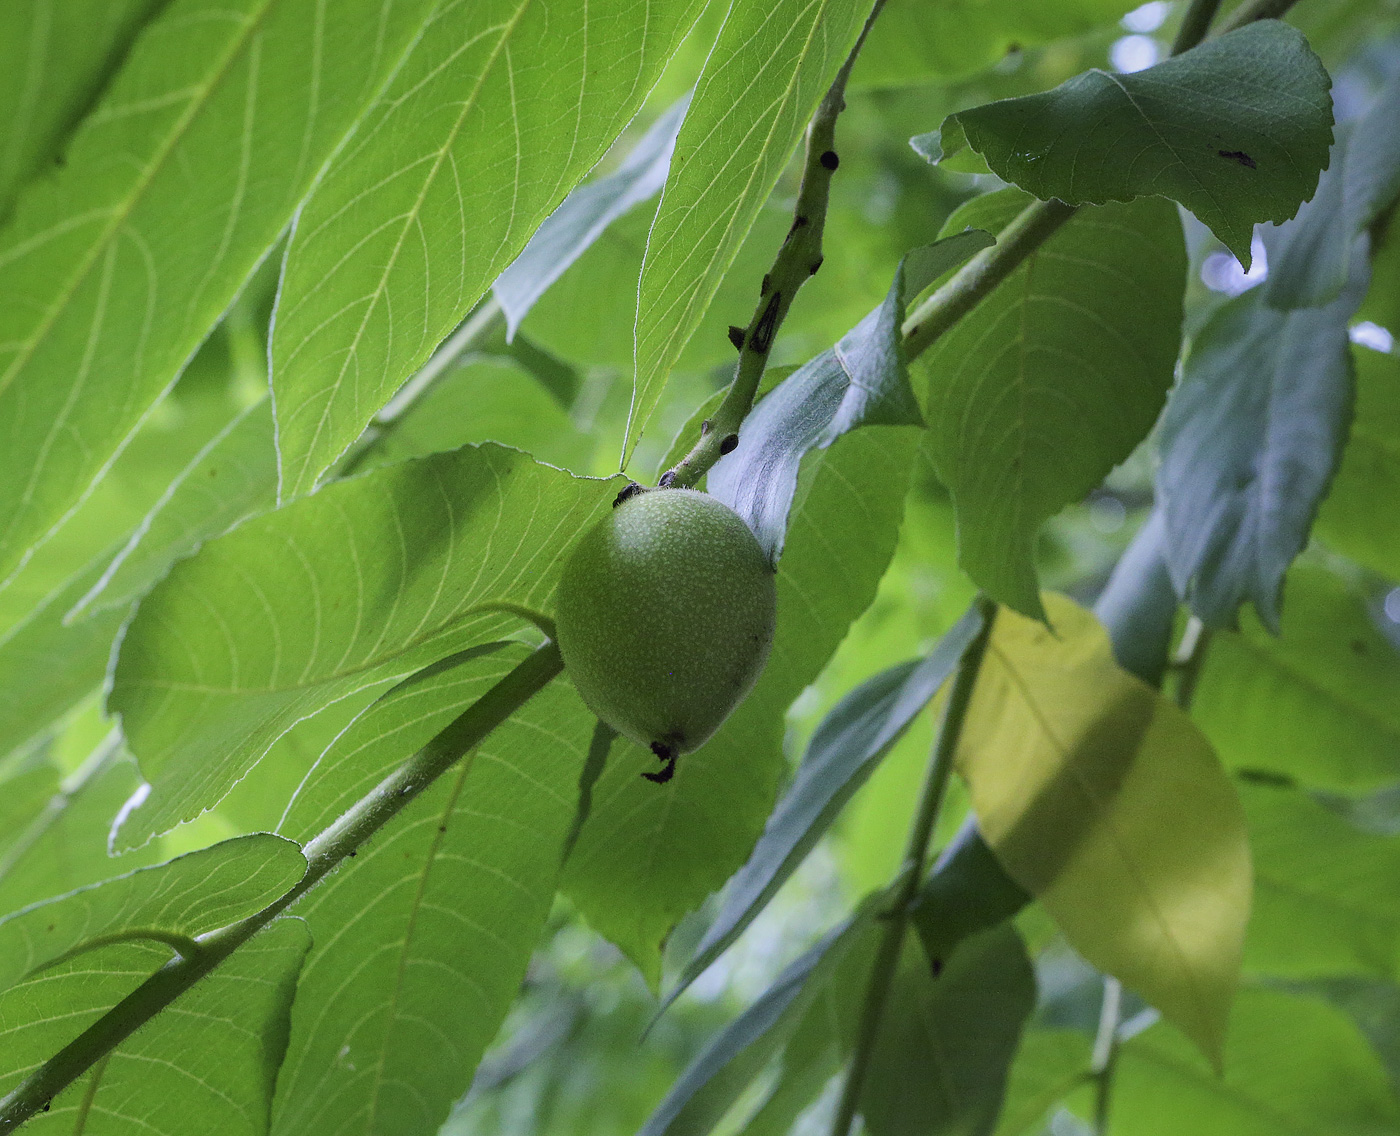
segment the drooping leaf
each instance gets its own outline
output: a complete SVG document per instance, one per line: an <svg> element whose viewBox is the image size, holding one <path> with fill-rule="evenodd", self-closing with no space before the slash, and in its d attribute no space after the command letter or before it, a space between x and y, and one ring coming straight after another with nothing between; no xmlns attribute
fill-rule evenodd
<svg viewBox="0 0 1400 1136"><path fill-rule="evenodd" d="M1095 614L1109 634L1115 658L1120 666L1152 686L1160 686L1167 664L1178 603L1169 573L1165 549L1166 530L1165 519L1160 509L1154 509L1119 560L1095 605Z"/></svg>
<svg viewBox="0 0 1400 1136"><path fill-rule="evenodd" d="M1179 1036L1160 1024L1123 1045L1116 1069L1109 1131L1131 1132L1136 1136L1177 1136L1186 1130L1204 1136L1275 1136L1282 1131L1307 1136L1353 1136L1361 1132L1387 1133L1400 1126L1400 1112L1383 1068L1363 1037L1342 1012L1315 1000L1262 990L1242 991L1231 1021L1223 1075L1212 1072Z"/></svg>
<svg viewBox="0 0 1400 1136"><path fill-rule="evenodd" d="M274 1082L287 1044L289 1016L299 970L311 941L307 926L299 920L283 918L269 926L169 1008L103 1058L25 1126L27 1131L53 1136L92 1132L110 1136L182 1136L193 1131L262 1136L267 1132ZM75 1033L80 1022L108 1008L116 991L159 961L149 946L126 943L74 960L0 998L0 1020L6 1027L0 1047L0 1089L8 1089L27 1065L47 1057Z"/></svg>
<svg viewBox="0 0 1400 1136"><path fill-rule="evenodd" d="M931 701L983 624L974 608L953 628L929 657L892 667L851 692L829 713L815 732L793 784L775 807L747 864L729 881L721 910L706 932L665 1004L669 1004L733 943L793 873L916 715Z"/></svg>
<svg viewBox="0 0 1400 1136"><path fill-rule="evenodd" d="M612 0L560 7L517 0L439 6L379 103L333 163L300 216L287 257L271 354L283 499L311 490L369 422L372 416L424 361L518 254L537 227L602 155L631 118L701 7L699 0Z"/></svg>
<svg viewBox="0 0 1400 1136"><path fill-rule="evenodd" d="M1032 553L1040 524L1064 506L1085 496L1136 447L1155 421L1172 381L1179 339L1186 260L1177 212L1163 201L1145 201L1078 212L985 300L932 345L915 366L928 382L929 443L940 480L951 490L958 514L959 563L991 596L1026 614L1042 615ZM1031 200L1024 193L1010 189L975 199L955 212L944 227L945 234L970 226L997 232Z"/></svg>
<svg viewBox="0 0 1400 1136"><path fill-rule="evenodd" d="M1032 897L1007 874L978 831L974 817L969 817L934 865L927 880L921 886L909 917L921 941L929 963L940 968L965 939L993 928L1015 916Z"/></svg>
<svg viewBox="0 0 1400 1136"><path fill-rule="evenodd" d="M988 233L970 229L910 253L900 265L885 302L831 348L810 361L764 397L740 426L738 447L718 462L708 474L708 490L744 518L774 562L780 555L802 457L813 448L825 448L847 431L863 425L922 425L918 404L909 382L901 339L906 295L913 295L993 242Z"/></svg>
<svg viewBox="0 0 1400 1136"><path fill-rule="evenodd" d="M1081 206L1159 195L1180 202L1208 226L1248 269L1254 223L1288 220L1312 193L1328 160L1332 121L1330 77L1299 31L1278 21L1262 20L1206 41L1189 51L1133 74L1112 74L1094 68L1049 92L993 103L949 116L938 133L915 139L916 149L935 162L968 148L983 156L994 173L1040 198Z"/></svg>
<svg viewBox="0 0 1400 1136"><path fill-rule="evenodd" d="M1245 952L1245 967L1255 972L1297 978L1360 973L1382 979L1392 977L1400 950L1400 837L1366 833L1299 790L1274 784L1241 782L1240 790L1248 821L1256 876L1253 911Z"/></svg>
<svg viewBox="0 0 1400 1136"><path fill-rule="evenodd" d="M1194 338L1161 430L1162 465L1155 482L1167 525L1167 555L1174 585L1196 615L1213 628L1234 626L1240 606L1249 600L1270 630L1278 631L1284 573L1306 543L1314 515L1341 458L1352 408L1352 370L1346 324L1365 293L1367 268L1364 256L1353 261L1353 282L1327 307L1284 312L1268 307L1255 289L1224 304Z"/></svg>
<svg viewBox="0 0 1400 1136"><path fill-rule="evenodd" d="M122 60L139 28L161 6L161 0L70 0L64 3L13 3L0 7L0 122L6 125L0 144L0 224L7 218L16 193L29 179L40 174L47 164L60 161L63 144Z"/></svg>
<svg viewBox="0 0 1400 1136"><path fill-rule="evenodd" d="M316 0L174 0L144 29L99 103L67 146L65 167L23 193L0 239L0 581L6 578L85 494L169 386L286 226L323 163L380 88L422 23L428 0L349 0L330 22Z"/></svg>
<svg viewBox="0 0 1400 1136"><path fill-rule="evenodd" d="M997 617L958 751L958 767L967 780L980 828L1008 873L1046 907L1077 951L1100 970L1113 974L1159 1009L1218 1065L1240 962L1251 888L1249 848L1240 804L1208 743L1183 712L1115 664L1107 636L1093 617L1064 598L1046 594L1051 627L1004 610Z"/></svg>
<svg viewBox="0 0 1400 1136"><path fill-rule="evenodd" d="M628 154L616 172L575 189L539 228L513 263L496 280L491 289L507 318L507 337L513 340L522 320L545 291L582 255L614 220L660 191L665 182L677 136L690 101L688 94L662 114Z"/></svg>
<svg viewBox="0 0 1400 1136"><path fill-rule="evenodd" d="M472 1073L514 999L553 899L563 843L576 809L575 788L595 722L565 681L556 679L383 829L350 863L296 906L316 939L298 990L287 1062L280 1076L274 1132L293 1134L317 1131L432 1136L471 1082ZM526 652L514 646L475 654L455 666L432 667L375 702L330 745L299 790L280 831L305 838L333 820L486 690Z"/></svg>
<svg viewBox="0 0 1400 1136"><path fill-rule="evenodd" d="M659 978L661 945L678 919L718 888L746 860L769 815L784 766L782 747L786 708L820 672L857 616L868 606L893 553L918 437L910 427L848 433L829 449L811 453L804 466L783 556L778 565L778 623L770 659L758 684L712 741L679 761L674 779L660 788L639 777L656 766L653 754L631 743L615 745L593 795L592 811L567 866L564 885L591 925L620 946L654 984Z"/></svg>
<svg viewBox="0 0 1400 1136"><path fill-rule="evenodd" d="M676 145L672 168L647 244L638 296L634 389L623 462L651 419L668 376L716 292L720 282L793 151L804 127L852 46L870 6L851 0L778 0L770 5L733 5L700 77Z"/></svg>
<svg viewBox="0 0 1400 1136"><path fill-rule="evenodd" d="M860 1103L865 1129L873 1136L987 1136L994 1130L1023 1025L1036 1004L1036 980L1020 936L1009 922L975 933L958 944L933 978L928 959L918 945L907 940L896 970Z"/></svg>
<svg viewBox="0 0 1400 1136"><path fill-rule="evenodd" d="M129 818L120 842L132 846L214 805L290 725L328 703L380 682L410 674L440 658L499 637L515 622L515 609L547 614L564 549L609 505L618 485L572 477L513 450L483 445L407 462L334 484L314 496L245 523L180 563L142 602L123 640L108 705L122 715L124 732L152 790L151 799Z"/></svg>
<svg viewBox="0 0 1400 1136"><path fill-rule="evenodd" d="M1395 77L1383 88L1371 108L1361 120L1338 129L1329 165L1312 200L1303 206L1295 220L1278 233L1269 248L1269 273L1262 290L1266 302L1277 309L1321 307L1338 297L1350 278L1357 239L1400 194L1400 77Z"/></svg>
<svg viewBox="0 0 1400 1136"><path fill-rule="evenodd" d="M1356 376L1355 412L1339 467L1318 513L1314 531L1328 545L1373 570L1394 579L1400 579L1400 529L1376 519L1391 516L1400 508L1400 356L1353 347L1350 353Z"/></svg>
<svg viewBox="0 0 1400 1136"><path fill-rule="evenodd" d="M1288 600L1279 637L1272 636L1253 616L1241 619L1241 632L1216 634L1207 654L1193 705L1193 716L1230 768L1267 771L1292 778L1304 786L1352 792L1378 788L1400 778L1400 653L1375 626L1363 600L1344 580L1305 560L1294 567L1288 578Z"/></svg>
<svg viewBox="0 0 1400 1136"><path fill-rule="evenodd" d="M823 937L820 941L783 970L764 993L710 1042L679 1078L645 1124L638 1136L677 1136L708 1133L794 1033L807 1009L849 956L857 960L870 956L878 928L873 903L866 903L865 908Z"/></svg>
<svg viewBox="0 0 1400 1136"><path fill-rule="evenodd" d="M172 945L178 951L178 944L255 912L289 889L301 878L306 865L297 844L269 834L246 835L159 865L139 870L20 911L0 920L0 990L8 988L55 961L106 942L149 940ZM171 945L164 946L167 959Z"/></svg>

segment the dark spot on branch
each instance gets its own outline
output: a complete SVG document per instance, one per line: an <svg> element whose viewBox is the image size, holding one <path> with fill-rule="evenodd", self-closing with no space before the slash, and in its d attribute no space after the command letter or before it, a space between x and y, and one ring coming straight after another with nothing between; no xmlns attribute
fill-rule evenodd
<svg viewBox="0 0 1400 1136"><path fill-rule="evenodd" d="M736 350L742 350L745 340L745 329L731 324L728 328L728 336L729 340Z"/></svg>
<svg viewBox="0 0 1400 1136"><path fill-rule="evenodd" d="M782 292L778 291L772 294L748 342L749 349L760 354L765 354L770 350L776 330Z"/></svg>
<svg viewBox="0 0 1400 1136"><path fill-rule="evenodd" d="M770 291L771 283L771 278L770 274L765 274L762 279L760 289L760 296L765 295Z"/></svg>
<svg viewBox="0 0 1400 1136"><path fill-rule="evenodd" d="M611 506L615 508L632 497L643 491L643 487L638 483L634 481L629 481L627 485L617 494Z"/></svg>
<svg viewBox="0 0 1400 1136"><path fill-rule="evenodd" d="M675 747L659 741L653 741L650 746L652 753L664 764L664 768L656 773L644 772L642 776L653 783L664 784L674 776L677 753Z"/></svg>
<svg viewBox="0 0 1400 1136"><path fill-rule="evenodd" d="M934 958L930 960L931 964L932 975L936 980L941 974L944 966L943 961L939 958Z"/></svg>
<svg viewBox="0 0 1400 1136"><path fill-rule="evenodd" d="M1252 170L1257 168L1257 164L1247 153L1237 150L1227 150L1221 149L1217 151L1219 156L1226 159L1234 161L1242 166Z"/></svg>
<svg viewBox="0 0 1400 1136"><path fill-rule="evenodd" d="M700 433L702 438L708 435L708 434L712 428L712 423L708 418L701 422Z"/></svg>
<svg viewBox="0 0 1400 1136"><path fill-rule="evenodd" d="M814 276L822 266L824 262L824 257L819 257L809 268L809 275Z"/></svg>
<svg viewBox="0 0 1400 1136"><path fill-rule="evenodd" d="M351 850L348 854L348 858L355 858L357 855L357 850Z"/></svg>
<svg viewBox="0 0 1400 1136"><path fill-rule="evenodd" d="M676 475L676 470L672 469L665 472L659 480L658 484L660 488L669 488L674 482ZM686 463L682 462L682 466Z"/></svg>
<svg viewBox="0 0 1400 1136"><path fill-rule="evenodd" d="M738 442L738 438L737 434L730 434L721 441L719 448L721 455L726 455L732 452L737 448Z"/></svg>
<svg viewBox="0 0 1400 1136"><path fill-rule="evenodd" d="M839 165L839 157L833 150L827 150L821 154L819 160L821 165L829 171L835 171Z"/></svg>

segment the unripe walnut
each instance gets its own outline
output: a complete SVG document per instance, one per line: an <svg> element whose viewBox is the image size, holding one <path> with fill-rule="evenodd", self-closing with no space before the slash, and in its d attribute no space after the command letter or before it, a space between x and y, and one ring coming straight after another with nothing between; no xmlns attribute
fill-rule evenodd
<svg viewBox="0 0 1400 1136"><path fill-rule="evenodd" d="M696 749L712 735L754 685L766 661L774 634L776 607L774 571L752 532L738 515L713 497L688 489L663 489L636 493L624 499L577 543L564 567L557 596L558 642L568 673L589 709L620 733L652 749L668 765L649 779L668 780L675 756Z"/></svg>

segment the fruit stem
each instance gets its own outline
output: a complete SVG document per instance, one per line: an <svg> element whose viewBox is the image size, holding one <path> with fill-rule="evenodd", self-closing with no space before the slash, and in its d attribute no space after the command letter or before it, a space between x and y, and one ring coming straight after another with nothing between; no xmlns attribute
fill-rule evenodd
<svg viewBox="0 0 1400 1136"><path fill-rule="evenodd" d="M775 338L799 289L822 266L822 242L832 178L840 163L835 147L835 121L845 108L844 89L865 40L886 0L876 0L851 50L822 99L808 127L801 180L794 209L794 221L770 269L762 280L759 300L747 328L730 328L731 339L739 353L735 376L722 402L690 452L658 480L661 488L693 487L710 468L737 445L739 428L752 407Z"/></svg>
<svg viewBox="0 0 1400 1136"><path fill-rule="evenodd" d="M863 1007L858 1036L830 1132L831 1136L847 1136L853 1123L907 929L909 911L922 882L930 840L939 815L965 720L997 611L997 604L984 595L976 602L983 624L962 654L945 707L912 822L901 867L891 887L894 897L885 917L885 931L872 968Z"/></svg>

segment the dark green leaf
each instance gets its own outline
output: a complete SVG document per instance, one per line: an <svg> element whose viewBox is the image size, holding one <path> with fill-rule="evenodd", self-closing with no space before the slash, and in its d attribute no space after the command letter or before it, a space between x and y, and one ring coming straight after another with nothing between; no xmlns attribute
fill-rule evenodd
<svg viewBox="0 0 1400 1136"><path fill-rule="evenodd" d="M1274 20L1262 20L1210 40L1181 55L1130 75L1091 70L1046 93L993 103L949 116L938 134L915 139L915 148L935 162L969 148L984 157L995 174L1042 199L1056 198L1073 205L1126 201L1143 196L1163 196L1182 203L1207 225L1248 269L1254 223L1287 220L1312 193L1328 158L1332 122L1330 78L1300 32Z"/></svg>
<svg viewBox="0 0 1400 1136"><path fill-rule="evenodd" d="M793 784L774 809L749 860L729 882L722 907L664 1004L668 1005L732 944L789 878L917 714L928 704L956 665L968 643L977 635L983 623L975 607L953 628L929 657L904 663L875 676L842 699L817 728Z"/></svg>
<svg viewBox="0 0 1400 1136"><path fill-rule="evenodd" d="M385 94L332 164L301 214L287 254L271 351L283 498L306 492L316 485L399 386L419 367L518 254L538 226L604 153L634 114L701 7L699 0L596 0L586 5L545 6L518 0L490 0L486 3L440 5Z"/></svg>
<svg viewBox="0 0 1400 1136"><path fill-rule="evenodd" d="M1050 1130L1046 1127L1049 1112L1083 1080L1090 1066L1092 1040L1082 1032L1069 1030L1029 1029L1023 1038L1010 1072L1000 1121L996 1129L996 1136L1040 1136Z"/></svg>
<svg viewBox="0 0 1400 1136"><path fill-rule="evenodd" d="M928 960L941 967L964 940L1014 917L1032 897L1006 873L976 828L975 818L969 817L948 847L943 851L927 880L922 885L910 914Z"/></svg>
<svg viewBox="0 0 1400 1136"><path fill-rule="evenodd" d="M690 101L688 94L662 114L624 159L617 172L576 188L539 228L513 263L497 279L491 288L507 319L507 337L513 340L521 322L542 294L582 255L614 220L660 191L665 182L677 136Z"/></svg>
<svg viewBox="0 0 1400 1136"><path fill-rule="evenodd" d="M740 428L738 448L718 462L708 475L709 491L744 518L774 562L781 551L802 457L814 448L825 448L846 432L863 425L922 425L917 400L910 385L900 337L907 295L915 295L935 279L995 242L985 231L969 230L912 252L901 263L884 303L828 350L807 363L761 400Z"/></svg>
<svg viewBox="0 0 1400 1136"><path fill-rule="evenodd" d="M1042 616L1033 552L1040 524L1068 503L1080 500L1135 448L1154 423L1171 383L1179 339L1186 260L1177 212L1163 201L1080 210L985 300L932 345L916 367L928 382L929 443L938 475L952 493L958 514L959 563L991 596L1026 614ZM1010 189L973 200L955 212L944 227L945 234L970 226L998 231L1030 201L1024 193Z"/></svg>
<svg viewBox="0 0 1400 1136"><path fill-rule="evenodd" d="M701 75L677 142L672 167L648 241L639 290L636 327L635 382L624 461L651 420L668 376L694 332L817 105L847 55L870 7L856 0L776 0L772 3L733 5Z"/></svg>
<svg viewBox="0 0 1400 1136"><path fill-rule="evenodd" d="M617 485L577 478L505 448L484 445L385 467L243 524L180 563L142 602L123 640L109 703L121 715L128 743L153 787L151 800L133 814L121 836L123 845L134 845L214 805L290 725L339 697L405 675L458 651L501 638L520 610L547 614L563 552L611 501Z"/></svg>
<svg viewBox="0 0 1400 1136"><path fill-rule="evenodd" d="M1119 560L1095 605L1095 614L1108 632L1118 664L1152 686L1160 686L1167 663L1178 603L1168 568L1165 544L1165 518L1160 510L1154 510Z"/></svg>

